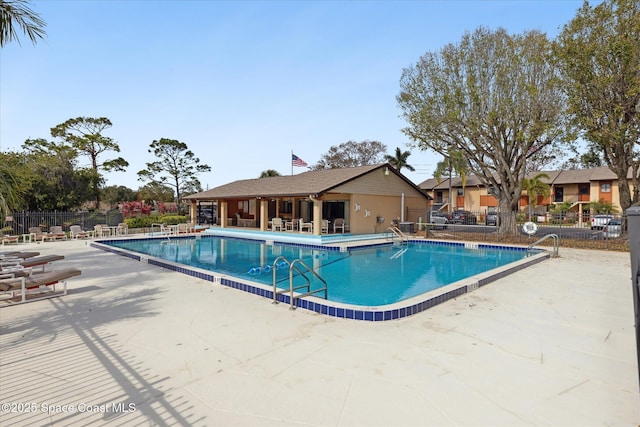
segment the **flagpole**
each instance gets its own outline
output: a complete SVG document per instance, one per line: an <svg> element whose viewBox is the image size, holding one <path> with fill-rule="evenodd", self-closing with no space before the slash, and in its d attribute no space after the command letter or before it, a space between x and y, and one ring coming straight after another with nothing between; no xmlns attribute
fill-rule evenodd
<svg viewBox="0 0 640 427"><path fill-rule="evenodd" d="M293 175L293 150L291 150L290 163L291 161L291 175Z"/></svg>

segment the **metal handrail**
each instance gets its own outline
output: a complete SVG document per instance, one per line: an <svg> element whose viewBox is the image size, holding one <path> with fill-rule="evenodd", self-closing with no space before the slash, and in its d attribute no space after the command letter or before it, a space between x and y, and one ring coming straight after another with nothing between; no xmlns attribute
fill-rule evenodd
<svg viewBox="0 0 640 427"><path fill-rule="evenodd" d="M307 281L307 292L298 296L298 298L311 295L318 292L324 291L324 298L327 299L328 295L328 285L326 281L313 269L306 264L300 259L296 259L291 263L289 272L290 286L290 310L295 310L293 290L301 288L305 286L293 287L293 272L294 268L302 275L304 276ZM310 289L310 281L303 272L296 267L296 263L300 264L308 271L312 273L318 279L324 284L324 288L313 290Z"/></svg>
<svg viewBox="0 0 640 427"><path fill-rule="evenodd" d="M277 295L287 292L287 289L277 290L277 271L278 261L285 261L289 267L289 276L290 308L291 310L295 309L293 291L303 288L307 288L307 292L298 296L298 298L310 295L324 290L324 298L327 299L328 293L328 285L324 278L306 264L301 259L297 259L292 262L282 255L274 259L272 271L273 295L273 303L278 305ZM311 291L311 282L303 270L299 269L296 264L302 265L306 270L314 275L324 284L324 288ZM305 279L307 285L293 286L293 272L294 270Z"/></svg>
<svg viewBox="0 0 640 427"><path fill-rule="evenodd" d="M527 251L531 249L536 245L547 239L552 238L553 240L553 248L552 257L555 258L559 256L559 236L556 234L549 234L544 236L528 246Z"/></svg>
<svg viewBox="0 0 640 427"><path fill-rule="evenodd" d="M408 238L398 227L394 226L389 226L386 231L388 232L390 231L401 240L401 243L408 243L409 239Z"/></svg>

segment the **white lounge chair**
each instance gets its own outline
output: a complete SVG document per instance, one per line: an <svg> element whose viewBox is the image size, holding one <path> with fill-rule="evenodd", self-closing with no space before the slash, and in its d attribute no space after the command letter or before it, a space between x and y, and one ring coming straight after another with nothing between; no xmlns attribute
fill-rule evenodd
<svg viewBox="0 0 640 427"><path fill-rule="evenodd" d="M70 228L70 236L72 239L85 238L90 237L92 236L94 232L92 231L83 231L80 225L71 225Z"/></svg>
<svg viewBox="0 0 640 427"><path fill-rule="evenodd" d="M329 221L324 219L321 222L321 233L324 234L328 234L329 230Z"/></svg>
<svg viewBox="0 0 640 427"><path fill-rule="evenodd" d="M338 231L336 230L341 230L341 234L345 232L345 222L344 218L337 218L334 220L333 227L333 232L335 233Z"/></svg>

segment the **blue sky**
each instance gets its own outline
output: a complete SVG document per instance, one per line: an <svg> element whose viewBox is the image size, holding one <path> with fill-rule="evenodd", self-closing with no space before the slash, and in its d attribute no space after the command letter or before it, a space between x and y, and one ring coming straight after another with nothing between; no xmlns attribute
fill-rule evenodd
<svg viewBox="0 0 640 427"><path fill-rule="evenodd" d="M114 126L103 133L119 143L122 155L130 164L127 172L106 174L107 185L125 185L135 190L143 184L137 180L137 172L156 159L146 150L154 139L167 138L183 141L202 161L212 166L212 172L199 176L205 190L237 179L256 178L267 168L291 174L291 151L311 165L333 146L349 141L378 140L386 144L391 155L397 146L406 151L409 140L400 130L406 125L395 100L403 68L412 66L426 51L438 51L446 44L459 42L463 34L480 26L491 28L503 27L513 34L537 28L552 37L573 17L583 1L264 1L32 1L31 6L47 23L47 38L34 46L28 39L10 43L0 50L0 150L18 149L29 138L51 138L49 128L78 116L110 118ZM405 174L417 184L431 177L440 157L434 153L413 150L408 162L418 169ZM102 160L116 156L109 152ZM294 168L296 174L308 169Z"/></svg>

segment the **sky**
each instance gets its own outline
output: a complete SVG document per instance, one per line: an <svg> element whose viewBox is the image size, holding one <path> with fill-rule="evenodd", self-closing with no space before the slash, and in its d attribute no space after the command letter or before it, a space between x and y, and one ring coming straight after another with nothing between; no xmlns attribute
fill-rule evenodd
<svg viewBox="0 0 640 427"><path fill-rule="evenodd" d="M441 155L408 147L409 139L400 131L407 125L396 102L402 70L413 66L425 52L438 52L449 43L457 44L464 34L482 26L491 29L504 28L513 34L538 29L552 38L573 18L583 1L556 0L538 1L219 1L150 1L48 0L29 3L46 22L47 37L34 45L24 36L0 49L0 150L19 150L26 139L41 138L52 140L49 129L75 117L107 117L114 125L102 133L120 145L121 153L105 152L99 160L121 156L130 162L126 172L105 173L106 185L123 185L135 190L143 185L136 173L157 159L147 150L154 140L165 138L183 141L211 171L198 176L205 190L240 179L256 178L268 168L285 175L292 174L291 152L313 166L331 147L349 141L378 140L387 146L390 155L399 147L412 153L407 160L417 171L401 171L416 184L432 177ZM305 172L307 168L294 167L293 174Z"/></svg>

